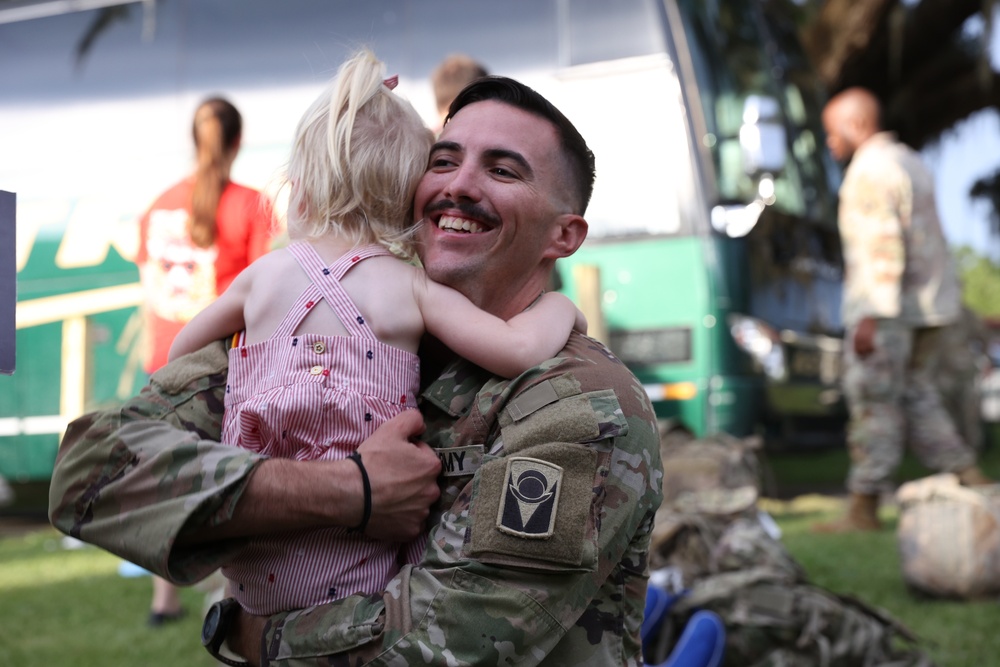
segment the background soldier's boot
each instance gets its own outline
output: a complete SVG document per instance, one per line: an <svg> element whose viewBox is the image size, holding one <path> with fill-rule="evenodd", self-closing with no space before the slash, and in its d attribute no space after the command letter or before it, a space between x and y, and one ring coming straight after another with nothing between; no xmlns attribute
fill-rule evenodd
<svg viewBox="0 0 1000 667"><path fill-rule="evenodd" d="M814 532L825 533L840 533L860 531L877 531L883 528L877 514L879 499L879 494L851 493L847 512L844 517L830 522L815 524L812 528Z"/></svg>
<svg viewBox="0 0 1000 667"><path fill-rule="evenodd" d="M978 466L973 465L961 471L955 473L963 486L980 486L991 485L997 483L985 475Z"/></svg>

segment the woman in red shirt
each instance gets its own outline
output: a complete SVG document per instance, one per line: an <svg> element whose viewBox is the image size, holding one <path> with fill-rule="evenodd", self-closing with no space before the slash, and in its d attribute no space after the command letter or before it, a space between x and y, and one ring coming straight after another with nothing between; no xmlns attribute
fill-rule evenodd
<svg viewBox="0 0 1000 667"><path fill-rule="evenodd" d="M271 206L266 197L256 190L230 181L230 170L240 148L243 121L239 112L228 100L215 97L201 102L194 116L193 133L197 162L194 173L162 193L140 220L140 242L137 257L144 294L144 312L147 341L145 371L150 374L166 364L169 349L174 337L191 318L221 294L235 277L252 262L269 250L272 226ZM164 580L154 576L154 590L149 623L155 626L180 617L182 611L177 589Z"/></svg>

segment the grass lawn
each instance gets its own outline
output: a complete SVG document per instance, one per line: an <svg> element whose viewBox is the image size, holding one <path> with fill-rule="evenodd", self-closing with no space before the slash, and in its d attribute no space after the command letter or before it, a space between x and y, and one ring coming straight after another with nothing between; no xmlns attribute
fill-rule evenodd
<svg viewBox="0 0 1000 667"><path fill-rule="evenodd" d="M116 573L121 560L94 547L66 550L60 547L61 535L50 527L11 537L0 537L0 665L7 667L49 667L57 665L72 667L157 667L180 666L193 667L218 665L199 644L203 594L195 590L183 589L182 598L188 614L180 621L154 629L146 626L151 593L150 577L122 578Z"/></svg>

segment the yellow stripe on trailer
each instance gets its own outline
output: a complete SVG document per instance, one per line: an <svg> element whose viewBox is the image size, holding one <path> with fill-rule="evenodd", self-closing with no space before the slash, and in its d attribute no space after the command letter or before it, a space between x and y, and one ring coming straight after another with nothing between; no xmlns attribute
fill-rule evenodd
<svg viewBox="0 0 1000 667"><path fill-rule="evenodd" d="M36 424L28 418L5 420L0 425L0 435L28 434L33 431L61 433L67 423L85 412L87 370L86 365L88 341L87 316L138 306L142 303L143 293L139 283L122 285L64 294L17 302L15 320L17 329L24 329L58 322L62 323L60 395L60 415L45 418L44 422Z"/></svg>
<svg viewBox="0 0 1000 667"><path fill-rule="evenodd" d="M143 300L142 288L138 282L122 285L70 293L17 302L15 319L17 330L94 314L139 306Z"/></svg>
<svg viewBox="0 0 1000 667"><path fill-rule="evenodd" d="M693 382L680 382L676 383L650 384L643 386L651 401L674 400L690 400L696 397L698 393L697 385Z"/></svg>

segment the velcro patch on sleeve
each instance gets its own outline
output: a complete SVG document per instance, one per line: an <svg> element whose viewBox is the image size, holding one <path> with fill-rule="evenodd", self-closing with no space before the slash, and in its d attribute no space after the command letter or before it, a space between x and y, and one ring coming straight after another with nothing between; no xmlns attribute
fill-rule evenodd
<svg viewBox="0 0 1000 667"><path fill-rule="evenodd" d="M530 418L502 429L505 449L509 452L514 452L546 442L584 442L596 439L599 435L599 423L587 397L583 396L576 396L551 405Z"/></svg>
<svg viewBox="0 0 1000 667"><path fill-rule="evenodd" d="M550 443L532 448L517 455L494 460L483 464L471 508L474 514L468 550L470 556L479 560L513 565L546 567L556 564L591 567L591 563L584 563L585 554L593 554L584 541L593 536L591 507L598 455L588 447L565 443Z"/></svg>
<svg viewBox="0 0 1000 667"><path fill-rule="evenodd" d="M506 411L511 420L516 422L544 407L559 400L560 396L551 381L546 381L527 390L510 401Z"/></svg>

